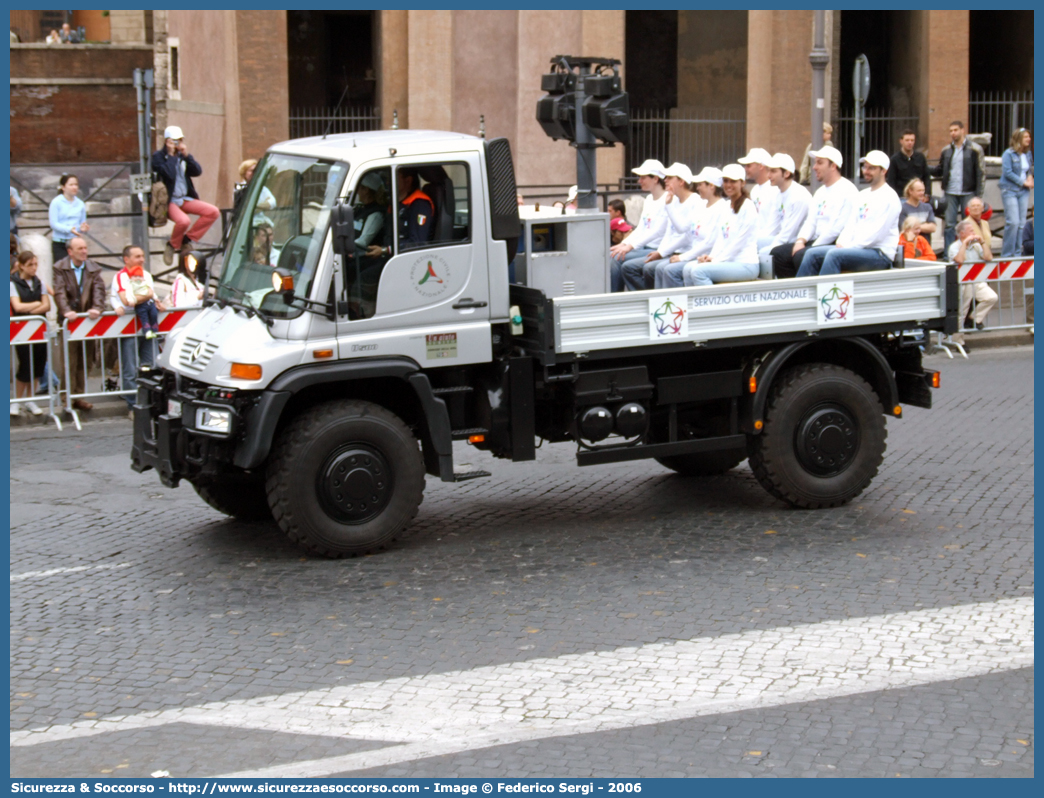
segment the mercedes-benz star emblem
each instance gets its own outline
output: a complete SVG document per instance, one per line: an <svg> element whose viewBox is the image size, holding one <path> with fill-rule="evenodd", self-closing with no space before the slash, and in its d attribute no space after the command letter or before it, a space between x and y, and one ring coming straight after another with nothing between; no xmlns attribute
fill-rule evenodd
<svg viewBox="0 0 1044 798"><path fill-rule="evenodd" d="M202 354L204 347L203 342L199 342L193 349L190 356L190 361L195 362Z"/></svg>

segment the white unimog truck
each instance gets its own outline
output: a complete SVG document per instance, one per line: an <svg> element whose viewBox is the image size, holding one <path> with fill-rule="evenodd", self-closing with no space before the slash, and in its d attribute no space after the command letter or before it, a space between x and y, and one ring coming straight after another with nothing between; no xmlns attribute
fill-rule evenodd
<svg viewBox="0 0 1044 798"><path fill-rule="evenodd" d="M374 551L406 532L421 503L426 473L449 483L490 475L454 471L453 441L466 441L505 460L534 460L537 440L575 445L578 466L651 458L686 477L721 473L748 459L759 483L782 501L802 509L837 506L860 494L876 474L885 450L885 416L901 417L901 402L928 408L939 374L922 368L920 349L904 331L956 331L957 285L953 268L936 264L857 274L609 294L605 241L591 242L581 227L605 216L581 214L520 221L508 141L429 131L383 131L297 140L273 146L259 165L227 246L214 294L192 323L170 335L156 369L140 371L134 415L133 469L156 469L167 487L186 479L216 509L242 519L274 518L290 537L313 552L334 557ZM435 208L430 240L412 244L399 234L400 170L413 172ZM520 229L531 237L519 250ZM508 280L511 260L520 278Z"/></svg>

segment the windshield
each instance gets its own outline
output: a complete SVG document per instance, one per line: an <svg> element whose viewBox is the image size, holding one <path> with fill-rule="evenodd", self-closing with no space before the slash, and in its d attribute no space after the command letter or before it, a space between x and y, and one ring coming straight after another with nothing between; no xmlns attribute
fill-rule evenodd
<svg viewBox="0 0 1044 798"><path fill-rule="evenodd" d="M272 272L277 267L287 268L294 274L295 294L309 297L329 222L330 210L340 191L348 167L342 163L269 152L258 165L246 196L239 211L217 288L217 299L244 301L276 318L290 318L301 314L302 308L286 305L281 297L272 293Z"/></svg>

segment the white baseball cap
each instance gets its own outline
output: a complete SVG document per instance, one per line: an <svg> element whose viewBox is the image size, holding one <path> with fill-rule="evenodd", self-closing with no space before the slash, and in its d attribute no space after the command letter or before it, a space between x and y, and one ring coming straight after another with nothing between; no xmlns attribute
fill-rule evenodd
<svg viewBox="0 0 1044 798"><path fill-rule="evenodd" d="M184 138L184 134L181 128L175 125L172 125L165 128L164 135L164 139L180 139Z"/></svg>
<svg viewBox="0 0 1044 798"><path fill-rule="evenodd" d="M860 163L865 163L885 169L890 168L890 159L888 155L882 151L878 150L872 150L860 159Z"/></svg>
<svg viewBox="0 0 1044 798"><path fill-rule="evenodd" d="M665 176L663 164L659 160L653 159L648 159L639 166L630 170L637 175L650 175L662 178Z"/></svg>
<svg viewBox="0 0 1044 798"><path fill-rule="evenodd" d="M383 189L383 182L379 174L375 171L371 171L364 176L360 184L375 192Z"/></svg>
<svg viewBox="0 0 1044 798"><path fill-rule="evenodd" d="M789 154L783 153L776 153L766 165L770 168L776 168L784 170L794 174L796 170L794 159Z"/></svg>
<svg viewBox="0 0 1044 798"><path fill-rule="evenodd" d="M739 164L759 164L768 165L771 158L770 154L764 148L756 147L751 149L745 157L737 159Z"/></svg>
<svg viewBox="0 0 1044 798"><path fill-rule="evenodd" d="M714 167L704 167L695 177L694 175L692 182L695 183L705 182L720 187L722 186L722 171Z"/></svg>
<svg viewBox="0 0 1044 798"><path fill-rule="evenodd" d="M843 166L843 157L840 151L828 145L817 151L811 151L809 154L811 158L823 158L832 162L840 168Z"/></svg>
<svg viewBox="0 0 1044 798"><path fill-rule="evenodd" d="M744 168L737 163L725 165L721 172L723 179L729 179L735 181L745 182L746 178L746 173Z"/></svg>
<svg viewBox="0 0 1044 798"><path fill-rule="evenodd" d="M676 161L664 170L664 176L674 176L680 178L687 184L693 183L693 176L691 170L684 164Z"/></svg>

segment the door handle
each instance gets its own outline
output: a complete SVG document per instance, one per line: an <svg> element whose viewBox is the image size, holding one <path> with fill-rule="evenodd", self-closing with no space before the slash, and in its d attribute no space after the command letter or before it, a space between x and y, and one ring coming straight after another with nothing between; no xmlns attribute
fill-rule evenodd
<svg viewBox="0 0 1044 798"><path fill-rule="evenodd" d="M470 298L464 298L452 306L453 309L470 309L486 307L488 303L484 301L477 301Z"/></svg>

